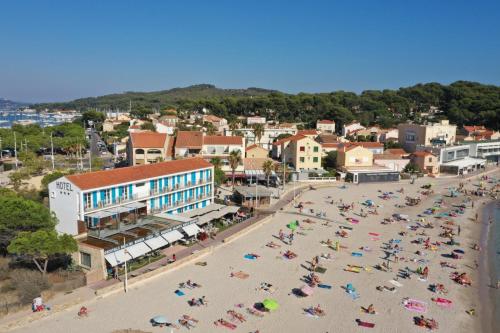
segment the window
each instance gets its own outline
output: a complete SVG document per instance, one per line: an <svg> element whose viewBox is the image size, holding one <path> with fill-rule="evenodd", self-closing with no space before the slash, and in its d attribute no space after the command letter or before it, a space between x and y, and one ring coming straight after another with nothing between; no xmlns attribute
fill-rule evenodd
<svg viewBox="0 0 500 333"><path fill-rule="evenodd" d="M161 154L161 150L157 149L150 149L146 152L148 152L148 154Z"/></svg>
<svg viewBox="0 0 500 333"><path fill-rule="evenodd" d="M111 201L111 189L107 189L102 193L104 193L104 197L103 199L104 203L109 204Z"/></svg>
<svg viewBox="0 0 500 333"><path fill-rule="evenodd" d="M84 193L84 204L86 209L88 209L88 208L92 207L92 197L91 193Z"/></svg>
<svg viewBox="0 0 500 333"><path fill-rule="evenodd" d="M300 157L300 162L303 163L305 162L305 158L304 157Z"/></svg>
<svg viewBox="0 0 500 333"><path fill-rule="evenodd" d="M431 162L432 162L432 157L429 157L428 161Z"/></svg>
<svg viewBox="0 0 500 333"><path fill-rule="evenodd" d="M144 149L136 149L135 152L137 154L144 154Z"/></svg>
<svg viewBox="0 0 500 333"><path fill-rule="evenodd" d="M318 161L318 157L313 157L313 162L317 163Z"/></svg>
<svg viewBox="0 0 500 333"><path fill-rule="evenodd" d="M416 138L416 134L413 132L407 132L405 138L407 142L415 142L417 137Z"/></svg>
<svg viewBox="0 0 500 333"><path fill-rule="evenodd" d="M318 152L319 151L319 147L317 146L316 145L313 149L313 152Z"/></svg>
<svg viewBox="0 0 500 333"><path fill-rule="evenodd" d="M80 253L80 264L83 266L90 268L91 266L91 255L89 253L81 252Z"/></svg>
<svg viewBox="0 0 500 333"><path fill-rule="evenodd" d="M129 187L127 186L123 186L121 198L124 199L128 199L129 197Z"/></svg>
<svg viewBox="0 0 500 333"><path fill-rule="evenodd" d="M305 150L305 146L300 146L299 150L302 152L306 151Z"/></svg>

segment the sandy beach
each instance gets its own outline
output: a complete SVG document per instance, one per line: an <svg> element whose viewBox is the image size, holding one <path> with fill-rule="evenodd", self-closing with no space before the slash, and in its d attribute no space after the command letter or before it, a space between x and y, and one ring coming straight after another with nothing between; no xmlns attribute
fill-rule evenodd
<svg viewBox="0 0 500 333"><path fill-rule="evenodd" d="M14 332L110 332L114 330L131 328L151 332L171 331L151 326L150 318L162 314L179 327L178 319L187 314L199 321L190 331L197 332L232 331L224 326L215 326L213 322L220 318L237 326L233 331L244 332L360 332L426 332L424 328L415 325L413 317L422 315L436 320L442 332L484 332L480 321L490 319L483 316L483 308L487 303L479 300L480 284L476 264L481 252L471 249L472 245L479 242L482 224L474 221L475 215L489 199L474 197L474 209L468 203L464 213L451 217L434 218L437 214L450 212L463 203L465 195L449 198L449 187L457 187L462 180L468 189L474 189L479 181L476 176L470 180L453 178L421 179L412 185L407 180L397 183L350 185L334 184L330 187L307 191L296 202L303 202L303 214L291 205L276 213L271 220L234 241L216 247L213 253L201 259L207 262L206 267L191 263L146 282L133 286L127 294L119 293L84 304L89 310L88 317L78 318L76 308L49 316ZM327 271L316 274L323 284L332 288L313 287L311 296L299 297L294 292L305 285L312 257L330 254L332 259L320 259L319 264ZM246 311L267 298L272 298L279 303L278 309L257 316ZM437 236L444 231L440 226L449 226L456 233L459 224L462 232L453 239L461 245L451 246L442 243L448 240ZM277 237L281 228L286 235L292 231L286 225L295 220L300 221L292 245L286 244ZM456 271L468 274L472 280L472 286L467 287L450 280L450 274ZM405 298L421 301L426 313L410 311L402 303ZM378 270L374 266L386 263L387 251L392 254L395 243L399 246L398 260L388 255L391 271ZM380 223L396 213L408 215L410 222L398 221L388 224ZM405 196L421 196L422 202L415 206L395 207L405 203ZM412 230L409 226L416 226L419 213L434 227ZM441 243L428 249L411 241L428 238ZM305 309L320 304L325 316L310 316ZM439 294L428 290L431 284L443 284L448 294ZM360 217L361 207L364 213L376 210L361 204L372 199L378 213ZM465 252L461 260L443 257L457 248ZM190 306L187 301L206 296L209 305ZM328 239L340 242L341 248L338 252L322 243ZM427 280L420 279L415 271L419 268L428 267L429 272ZM199 288L179 288L179 284L188 280L201 284ZM339 209L340 199L345 204L354 204L354 208L342 215ZM228 309L243 314L246 321L231 320ZM421 195L421 185L432 183L433 194ZM452 305L441 306L430 299L439 297L450 300ZM340 226L347 226L348 238L336 236ZM358 298L353 297L344 289L349 283L355 288ZM407 267L412 278L397 278L399 272ZM441 207L431 215L423 214L426 209L435 207L442 200ZM366 314L361 307L367 308L372 303L377 314ZM347 265L360 266L360 273L346 271ZM288 250L298 255L293 259L285 259L283 253ZM375 324L373 328L358 326L357 320ZM455 269L440 266L443 261L456 265ZM281 247L275 249L265 245L271 241ZM383 192L391 192L387 201L381 198ZM256 254L259 258L245 259L246 254ZM360 223L348 223L347 216L356 219ZM390 250L385 249L391 239L395 239ZM231 277L231 273L244 272L238 276L246 278ZM465 313L475 308L475 317ZM317 212L325 213L322 219L316 217ZM181 290L185 295L177 296L175 290ZM271 284L269 288L260 288L263 283ZM500 176L497 170L490 177ZM489 293L499 293L491 287ZM183 326L177 331L188 331ZM353 251L362 256L352 256ZM403 187L404 193L397 192ZM313 223L303 222L308 219Z"/></svg>

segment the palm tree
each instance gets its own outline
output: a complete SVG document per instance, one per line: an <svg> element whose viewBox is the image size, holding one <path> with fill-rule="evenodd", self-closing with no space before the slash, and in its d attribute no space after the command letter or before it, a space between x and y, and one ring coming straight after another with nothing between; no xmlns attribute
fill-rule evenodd
<svg viewBox="0 0 500 333"><path fill-rule="evenodd" d="M256 141L254 142L257 144L259 144L262 137L264 133L264 128L263 124L258 123L253 125L253 130Z"/></svg>
<svg viewBox="0 0 500 333"><path fill-rule="evenodd" d="M220 169L222 165L222 161L219 157L215 157L210 160L211 165L212 163L215 169Z"/></svg>
<svg viewBox="0 0 500 333"><path fill-rule="evenodd" d="M267 179L267 187L269 187L269 180L270 176L274 170L275 166L273 161L269 159L268 159L263 163L262 167Z"/></svg>
<svg viewBox="0 0 500 333"><path fill-rule="evenodd" d="M230 121L228 125L231 132L233 136L235 135L234 132L236 130L239 128L240 123L238 119L234 119Z"/></svg>
<svg viewBox="0 0 500 333"><path fill-rule="evenodd" d="M235 181L235 170L241 162L242 161L241 152L240 150L234 150L230 152L229 157L229 163L232 170L232 183L233 189L234 191Z"/></svg>

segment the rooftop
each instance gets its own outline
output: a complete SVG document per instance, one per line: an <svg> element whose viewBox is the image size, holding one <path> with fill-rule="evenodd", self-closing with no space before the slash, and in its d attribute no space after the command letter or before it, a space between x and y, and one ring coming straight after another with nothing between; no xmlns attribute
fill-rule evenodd
<svg viewBox="0 0 500 333"><path fill-rule="evenodd" d="M65 177L82 190L85 190L126 183L182 172L204 168L212 167L212 164L200 158L189 158L180 160L170 161L151 164L100 171L78 174L69 175Z"/></svg>
<svg viewBox="0 0 500 333"><path fill-rule="evenodd" d="M332 120L319 120L318 123L321 124L334 124L336 123Z"/></svg>
<svg viewBox="0 0 500 333"><path fill-rule="evenodd" d="M206 135L208 136L203 137L203 144L212 145L243 145L243 137L239 136L210 136Z"/></svg>
<svg viewBox="0 0 500 333"><path fill-rule="evenodd" d="M130 135L131 143L134 148L163 148L168 137L167 134L147 131L143 132L131 132Z"/></svg>
<svg viewBox="0 0 500 333"><path fill-rule="evenodd" d="M178 131L176 141L176 148L197 148L201 149L203 144L203 133L200 131Z"/></svg>

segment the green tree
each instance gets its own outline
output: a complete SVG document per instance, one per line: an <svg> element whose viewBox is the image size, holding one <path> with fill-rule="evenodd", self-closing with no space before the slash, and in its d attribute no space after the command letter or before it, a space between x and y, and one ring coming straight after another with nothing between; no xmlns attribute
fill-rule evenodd
<svg viewBox="0 0 500 333"><path fill-rule="evenodd" d="M265 129L263 124L258 123L253 125L253 131L255 138L255 143L259 145Z"/></svg>
<svg viewBox="0 0 500 333"><path fill-rule="evenodd" d="M278 141L282 139L287 138L293 135L288 133L282 133L284 134L279 134L275 139L274 141Z"/></svg>
<svg viewBox="0 0 500 333"><path fill-rule="evenodd" d="M322 162L322 166L327 170L332 170L336 168L337 164L337 151L331 151L327 153L327 155L323 158Z"/></svg>
<svg viewBox="0 0 500 333"><path fill-rule="evenodd" d="M156 130L156 129L152 122L145 122L140 126L141 130L145 130L155 132Z"/></svg>
<svg viewBox="0 0 500 333"><path fill-rule="evenodd" d="M66 234L58 235L56 231L39 230L34 232L20 232L11 242L7 249L12 254L29 257L33 261L40 272L44 275L46 274L48 261L57 254L69 254L77 251L77 244L74 238L70 235Z"/></svg>
<svg viewBox="0 0 500 333"><path fill-rule="evenodd" d="M224 172L220 169L216 168L215 170L214 168L214 181L217 186L219 186L225 182L226 180L226 176Z"/></svg>
<svg viewBox="0 0 500 333"><path fill-rule="evenodd" d="M408 163L403 170L404 172L411 173L418 173L422 172L422 171L418 165L414 163Z"/></svg>
<svg viewBox="0 0 500 333"><path fill-rule="evenodd" d="M18 232L24 231L53 230L56 224L56 218L50 213L49 209L40 203L26 199L12 191L4 188L0 190L0 252L5 253L6 248L12 238L14 238Z"/></svg>
<svg viewBox="0 0 500 333"><path fill-rule="evenodd" d="M230 121L228 125L229 128L233 134L234 136L234 131L238 129L240 125L240 121L239 120L235 118Z"/></svg>
<svg viewBox="0 0 500 333"><path fill-rule="evenodd" d="M47 174L42 178L41 183L41 189L40 193L42 197L48 197L48 184L66 175L64 172L58 171L54 171L54 172Z"/></svg>
<svg viewBox="0 0 500 333"><path fill-rule="evenodd" d="M263 164L262 166L264 173L266 176L267 183L266 186L269 187L269 183L270 177L273 172L275 167L274 165L274 161L267 159Z"/></svg>
<svg viewBox="0 0 500 333"><path fill-rule="evenodd" d="M102 123L106 118L105 113L94 110L90 110L85 112L82 115L82 121L85 125L86 126L91 126L91 124L97 125L98 124Z"/></svg>
<svg viewBox="0 0 500 333"><path fill-rule="evenodd" d="M234 191L235 181L235 171L241 162L242 161L241 152L240 150L234 150L230 152L229 157L229 163L232 170L232 185Z"/></svg>
<svg viewBox="0 0 500 333"><path fill-rule="evenodd" d="M222 162L221 158L217 157L215 157L211 159L210 162L214 167L216 169L221 169L222 163Z"/></svg>
<svg viewBox="0 0 500 333"><path fill-rule="evenodd" d="M17 191L20 189L23 180L29 179L29 174L26 169L21 169L10 173L8 177L9 177L10 182L12 185L14 190Z"/></svg>

